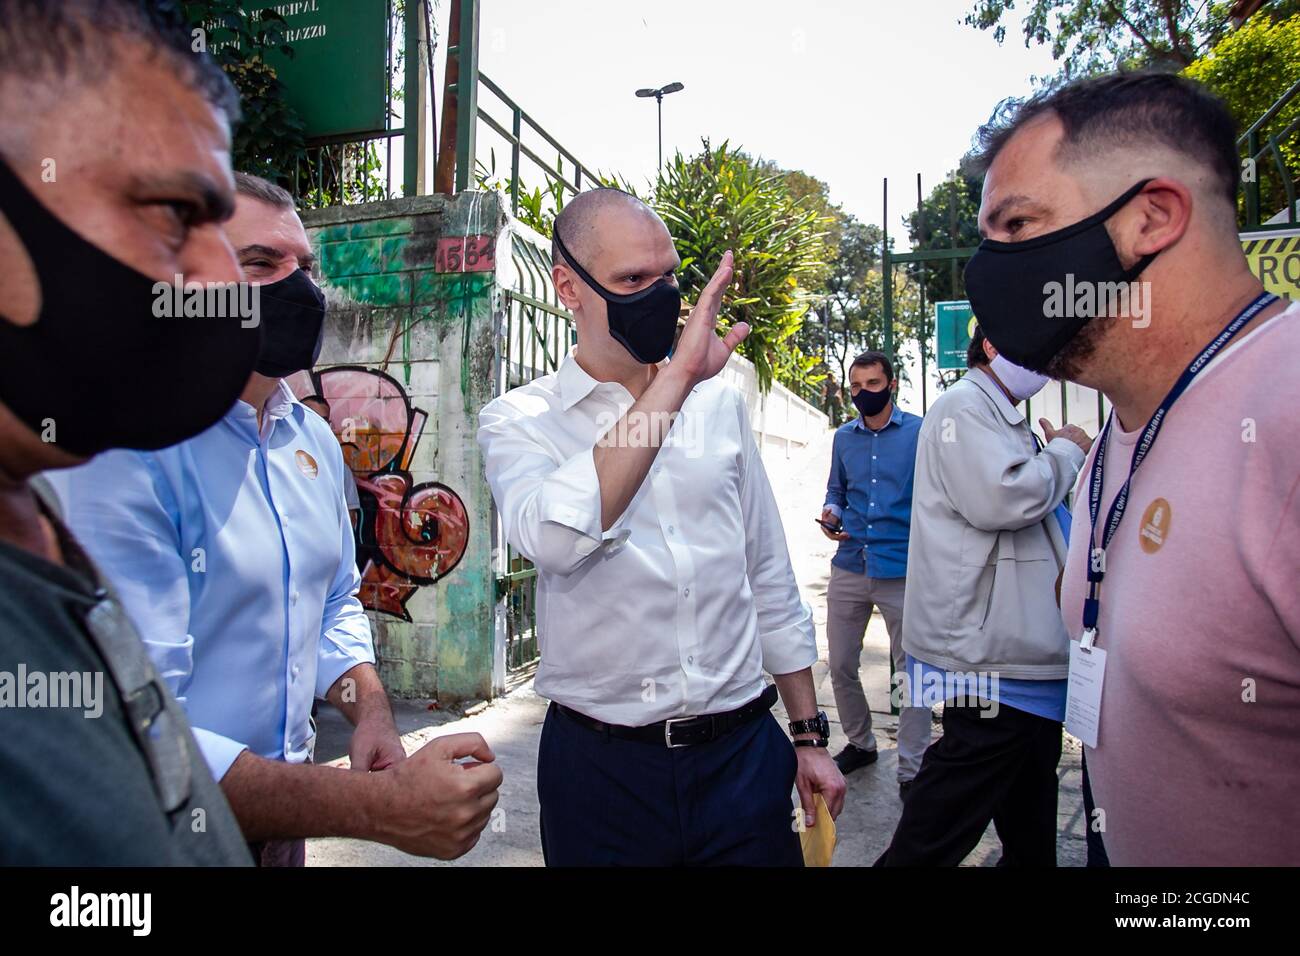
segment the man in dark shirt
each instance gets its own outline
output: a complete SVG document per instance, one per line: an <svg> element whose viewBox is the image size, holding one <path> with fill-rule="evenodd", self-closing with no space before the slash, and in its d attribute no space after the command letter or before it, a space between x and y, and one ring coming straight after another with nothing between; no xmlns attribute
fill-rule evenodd
<svg viewBox="0 0 1300 956"><path fill-rule="evenodd" d="M192 53L190 32L143 2L0 0L0 261L0 768L0 864L91 865L248 864L249 857L237 823L199 753L184 715L159 678L136 634L76 544L38 495L32 478L38 471L72 465L110 447L161 447L196 433L215 422L237 396L258 351L257 328L234 317L156 318L155 280L182 274L186 282L237 283L240 269L220 226L233 202L228 126L238 111L231 86L211 61Z"/></svg>
<svg viewBox="0 0 1300 956"><path fill-rule="evenodd" d="M115 602L105 597L98 574L55 517L45 512L61 561L53 562L0 539L0 672L13 675L11 701L0 691L0 760L6 781L0 792L0 865L234 865L248 862L247 850L236 821L198 751L182 710L157 678L141 642ZM56 686L83 688L80 700L56 699ZM136 734L132 717L150 721L148 734ZM31 706L41 683L46 684L43 706Z"/></svg>

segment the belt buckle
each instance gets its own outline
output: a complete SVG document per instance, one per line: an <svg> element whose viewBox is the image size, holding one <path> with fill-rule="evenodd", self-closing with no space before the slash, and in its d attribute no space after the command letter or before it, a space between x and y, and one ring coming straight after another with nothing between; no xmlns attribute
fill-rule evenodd
<svg viewBox="0 0 1300 956"><path fill-rule="evenodd" d="M665 743L669 749L679 749L690 745L686 743L682 743L674 744L672 740L672 725L675 723L686 722L695 718L690 717L685 717L681 718L672 718L665 720Z"/></svg>

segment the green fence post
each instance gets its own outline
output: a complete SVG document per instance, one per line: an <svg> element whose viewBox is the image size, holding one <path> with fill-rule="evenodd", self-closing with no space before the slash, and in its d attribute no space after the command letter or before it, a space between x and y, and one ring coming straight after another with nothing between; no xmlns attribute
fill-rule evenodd
<svg viewBox="0 0 1300 956"><path fill-rule="evenodd" d="M520 164L522 127L521 118L522 110L516 105L513 110L513 116L512 129L514 140L512 147L511 172L512 194L512 214L517 218L518 214L520 182Z"/></svg>
<svg viewBox="0 0 1300 956"><path fill-rule="evenodd" d="M420 158L419 122L423 105L421 94L422 87L419 50L420 22L423 1L409 0L405 7L404 42L404 129L403 142L404 150L403 191L405 196L413 196L417 194Z"/></svg>
<svg viewBox="0 0 1300 956"><path fill-rule="evenodd" d="M474 181L476 153L476 135L478 112L477 104L479 81L478 57L479 47L479 0L460 0L460 30L457 50L458 64L457 93L457 147L455 188L458 193L470 189Z"/></svg>
<svg viewBox="0 0 1300 956"><path fill-rule="evenodd" d="M888 181L886 177L883 182L882 238L883 322L883 331L884 335L883 350L893 363L894 359L892 264L889 250L888 227Z"/></svg>

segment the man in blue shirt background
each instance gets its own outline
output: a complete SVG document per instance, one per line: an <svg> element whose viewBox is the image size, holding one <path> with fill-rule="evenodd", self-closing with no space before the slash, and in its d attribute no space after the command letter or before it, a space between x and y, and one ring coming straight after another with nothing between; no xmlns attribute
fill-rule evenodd
<svg viewBox="0 0 1300 956"><path fill-rule="evenodd" d="M856 356L849 371L850 393L859 415L835 432L826 501L821 518L826 536L841 543L833 559L828 594L827 634L833 690L840 721L849 743L835 758L843 775L877 761L877 742L872 731L871 713L859 675L862 642L874 607L879 607L887 625L895 673L903 673L902 620L915 457L921 417L900 410L891 399L897 384L889 358L882 352L868 351ZM924 707L901 707L898 740L898 777L901 798L915 775L930 738L930 712Z"/></svg>

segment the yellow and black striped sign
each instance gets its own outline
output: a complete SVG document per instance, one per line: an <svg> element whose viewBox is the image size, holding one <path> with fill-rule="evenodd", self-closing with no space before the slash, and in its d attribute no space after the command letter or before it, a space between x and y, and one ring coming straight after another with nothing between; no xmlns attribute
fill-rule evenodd
<svg viewBox="0 0 1300 956"><path fill-rule="evenodd" d="M1251 269L1267 290L1300 301L1300 235L1269 236L1265 234L1255 233L1241 236L1242 247Z"/></svg>

